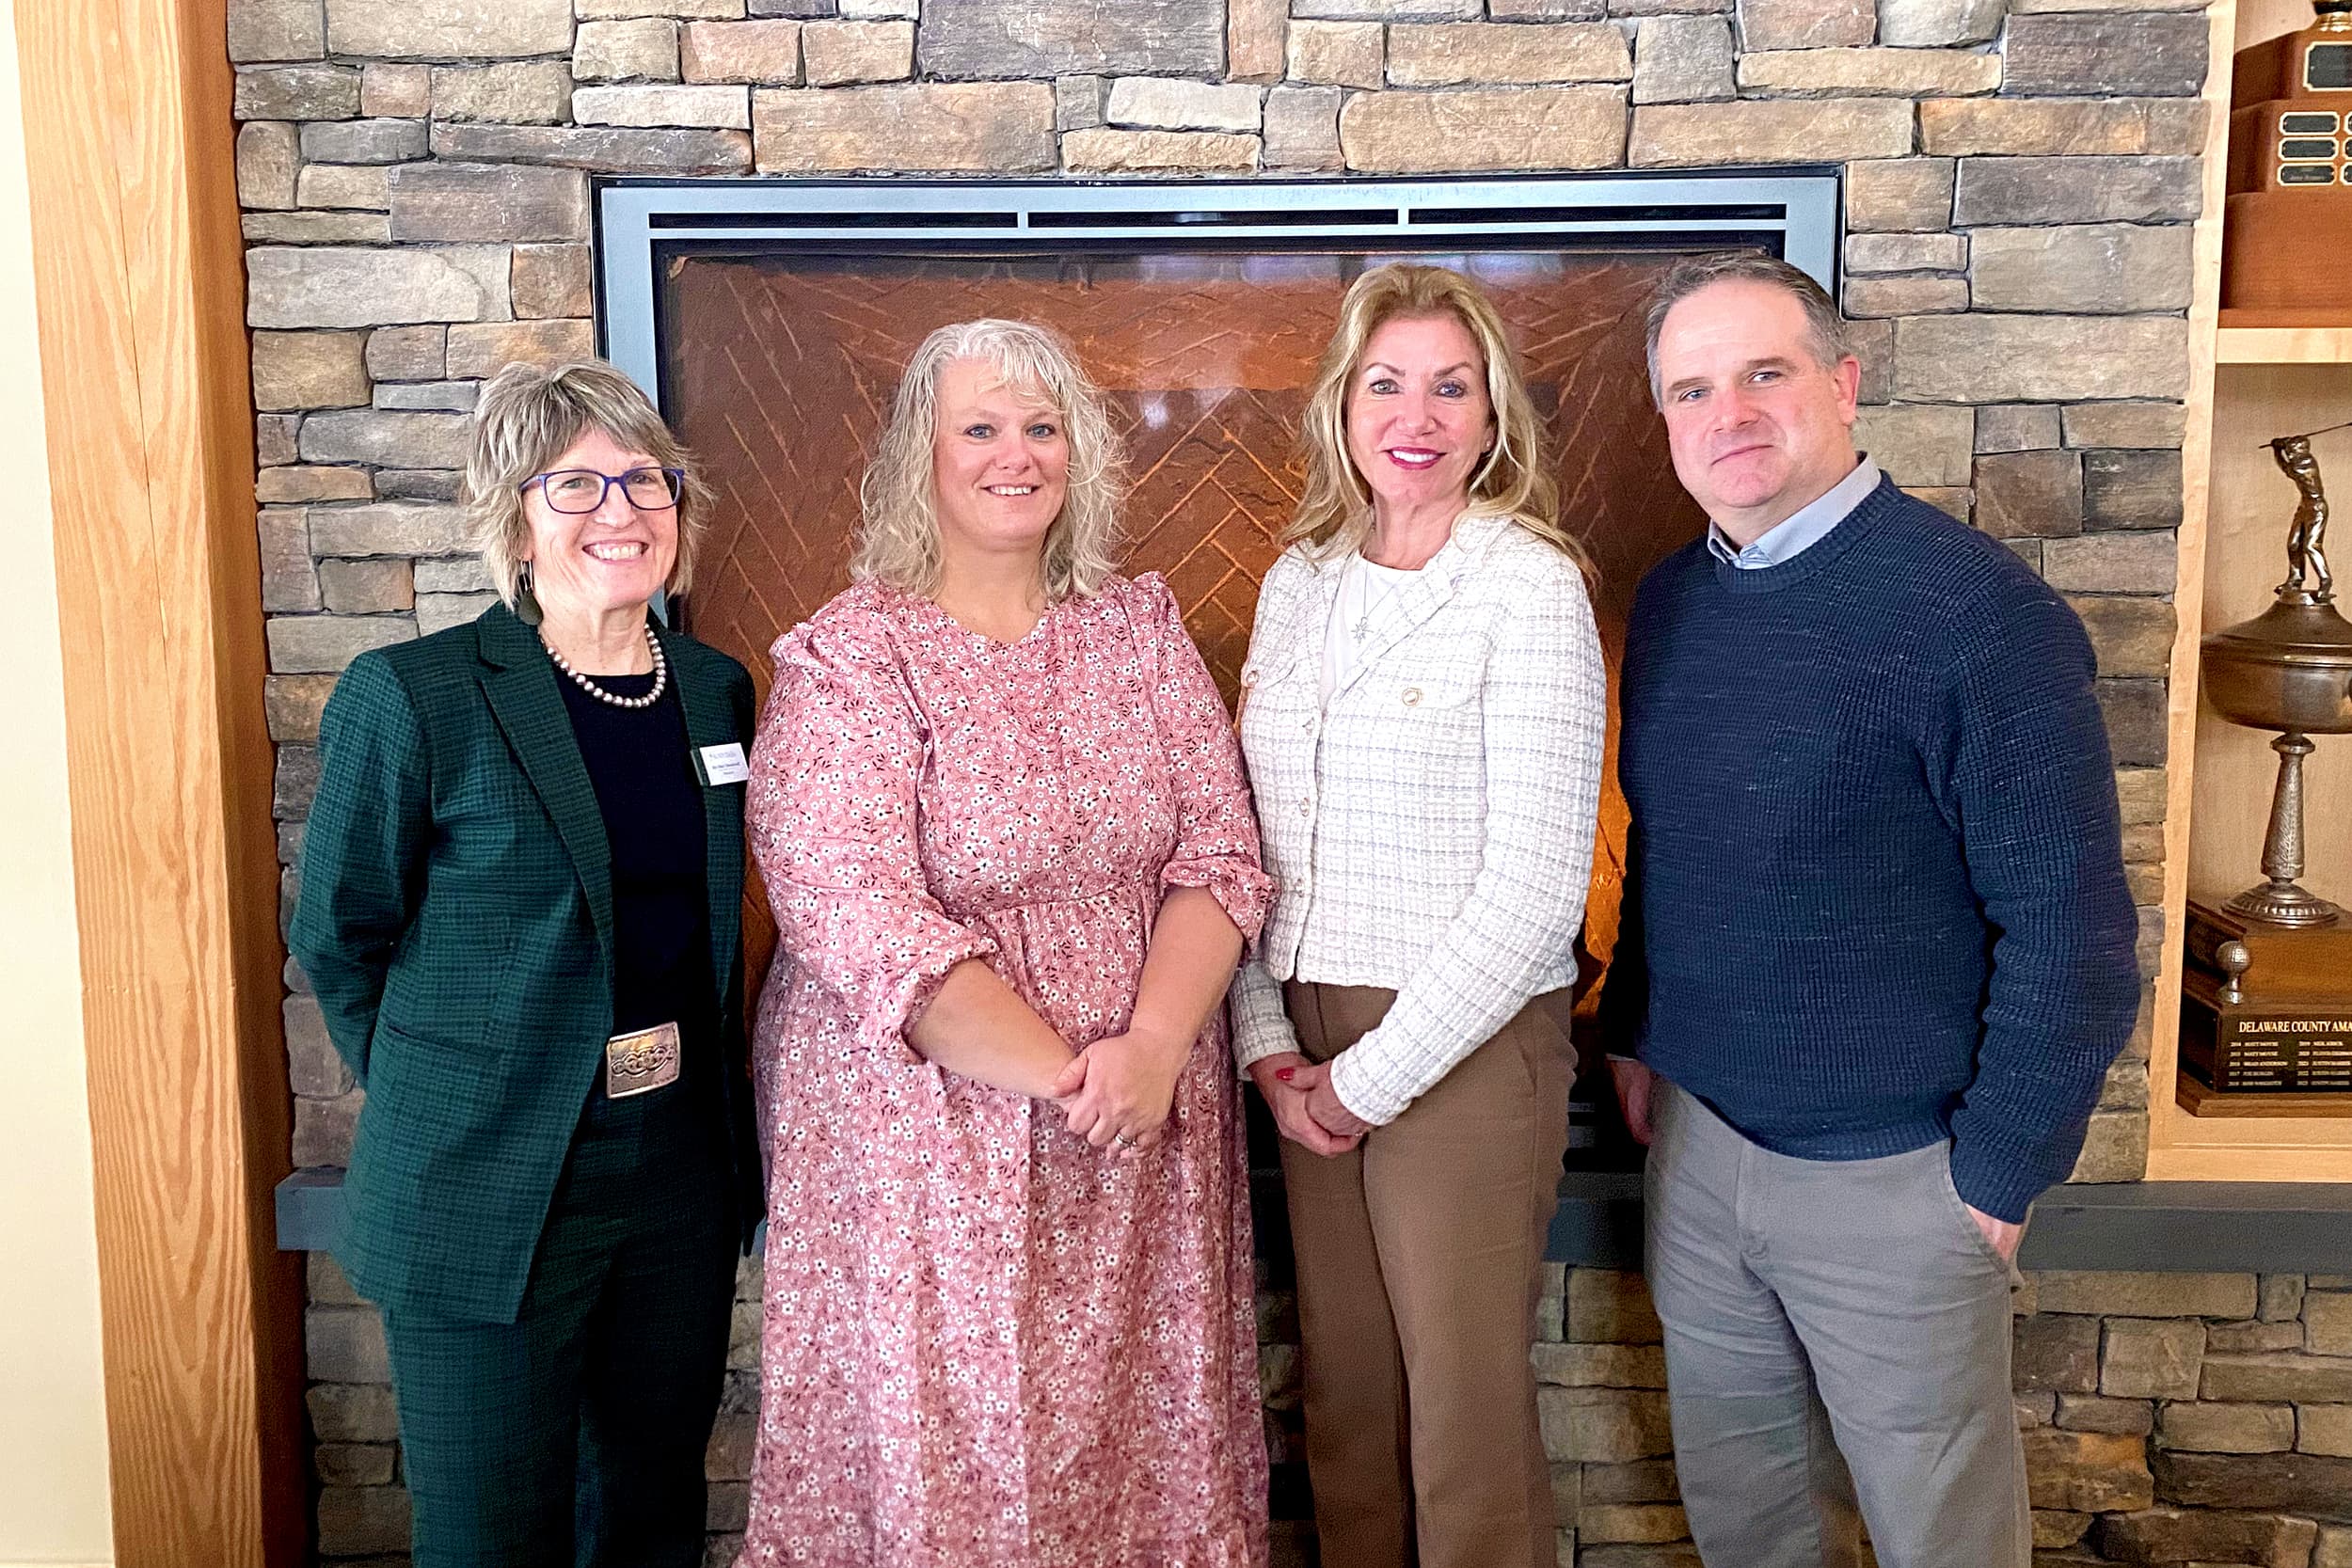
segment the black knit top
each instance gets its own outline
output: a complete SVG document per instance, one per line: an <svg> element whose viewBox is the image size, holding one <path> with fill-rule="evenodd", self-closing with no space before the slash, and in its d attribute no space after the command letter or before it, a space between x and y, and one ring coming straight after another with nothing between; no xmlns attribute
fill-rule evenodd
<svg viewBox="0 0 2352 1568"><path fill-rule="evenodd" d="M692 769L684 715L674 684L660 701L644 709L626 709L597 700L560 674L559 685L601 814L611 849L614 939L614 1032L626 1033L674 1021L681 1026L685 1077L714 1052L718 1009L711 962L703 790ZM652 688L652 674L594 676L597 686L621 697L642 696Z"/></svg>

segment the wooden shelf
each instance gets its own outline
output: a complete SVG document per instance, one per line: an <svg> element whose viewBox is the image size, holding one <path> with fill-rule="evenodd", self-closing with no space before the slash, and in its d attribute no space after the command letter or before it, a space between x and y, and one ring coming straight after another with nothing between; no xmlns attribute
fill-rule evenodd
<svg viewBox="0 0 2352 1568"><path fill-rule="evenodd" d="M2217 336L2217 362L2225 365L2352 364L2352 317L2342 322L2257 323L2238 318L2277 316L2279 312L2220 311L2220 326Z"/></svg>

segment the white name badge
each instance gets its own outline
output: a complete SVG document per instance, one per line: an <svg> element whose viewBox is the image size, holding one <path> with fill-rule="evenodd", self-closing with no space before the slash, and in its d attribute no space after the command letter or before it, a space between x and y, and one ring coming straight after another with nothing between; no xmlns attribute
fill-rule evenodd
<svg viewBox="0 0 2352 1568"><path fill-rule="evenodd" d="M745 783L750 776L746 754L740 743L732 742L724 744L699 748L699 758L706 784L713 786Z"/></svg>

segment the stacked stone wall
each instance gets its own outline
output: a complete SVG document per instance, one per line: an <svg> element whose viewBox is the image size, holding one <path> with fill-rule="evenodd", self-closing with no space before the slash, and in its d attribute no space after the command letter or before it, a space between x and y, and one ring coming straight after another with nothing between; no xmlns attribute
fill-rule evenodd
<svg viewBox="0 0 2352 1568"><path fill-rule="evenodd" d="M589 175L932 174L988 176L1442 174L1838 162L1847 175L1844 305L1867 369L1861 439L1899 483L2006 541L2081 611L2096 650L2149 974L2159 944L2166 716L2189 342L2191 227L2201 205L2205 17L2176 0L230 0L238 189L247 246L263 601L283 895L293 897L321 707L340 670L360 651L465 621L489 601L455 505L468 415L482 380L504 363L585 355L592 346ZM313 1270L311 1342L322 1549L340 1560L396 1549L403 1513L373 1324L323 1259ZM292 966L285 1009L297 1165L342 1165L360 1101ZM2148 1093L2144 1022L2106 1085L2076 1179L2136 1180L2145 1167ZM1662 1498L1604 1495L1632 1470L1582 1495L1623 1523L1664 1518ZM1594 1398L1612 1432L1652 1431L1663 1418ZM1555 1371L1646 1359L1541 1350ZM712 1454L740 1476L740 1410ZM1553 1429L1579 1431L1578 1387L1564 1382ZM740 1514L739 1487L714 1501L715 1528ZM1626 1549L1584 1530L1591 1563Z"/></svg>
<svg viewBox="0 0 2352 1568"><path fill-rule="evenodd" d="M2275 1568L2352 1568L2352 1275L2041 1272L2015 1298L2015 1405L2027 1462L2038 1565L2237 1564ZM1532 1351L1553 1472L1562 1568L1697 1568L1675 1483L1659 1324L1638 1275L1580 1269L1565 1271Z"/></svg>
<svg viewBox="0 0 2352 1568"><path fill-rule="evenodd" d="M2014 1301L2015 1409L2027 1461L2038 1565L2249 1565L2253 1568L2352 1568L2352 1275L2048 1272L2032 1273ZM1549 1266L1532 1354L1553 1481L1561 1568L1698 1568L1677 1490L1660 1323L1638 1274ZM355 1558L374 1568L399 1561L408 1525L380 1327L328 1259L312 1257L310 1338L321 1551L332 1562ZM1295 1302L1286 1281L1274 1279L1260 1292L1261 1364L1275 1478L1275 1568L1299 1568L1315 1561L1303 1472ZM755 1408L758 1269L747 1266L739 1294L725 1402L709 1449L711 1564L724 1568L745 1520Z"/></svg>

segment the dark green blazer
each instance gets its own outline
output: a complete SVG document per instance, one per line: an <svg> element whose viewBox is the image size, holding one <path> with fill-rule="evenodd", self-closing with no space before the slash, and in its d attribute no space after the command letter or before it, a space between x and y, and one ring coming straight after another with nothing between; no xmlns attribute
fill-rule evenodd
<svg viewBox="0 0 2352 1568"><path fill-rule="evenodd" d="M546 1214L612 1025L612 891L606 829L548 656L534 632L501 605L469 625L360 656L340 679L321 721L322 777L306 832L301 893L288 941L317 993L332 1040L367 1093L345 1184L346 1226L338 1253L358 1291L381 1306L473 1321L514 1322ZM746 1236L760 1212L745 1064L739 927L744 784L705 785L711 965L719 988L730 1139ZM753 741L754 686L739 662L679 633L659 631L694 747Z"/></svg>

